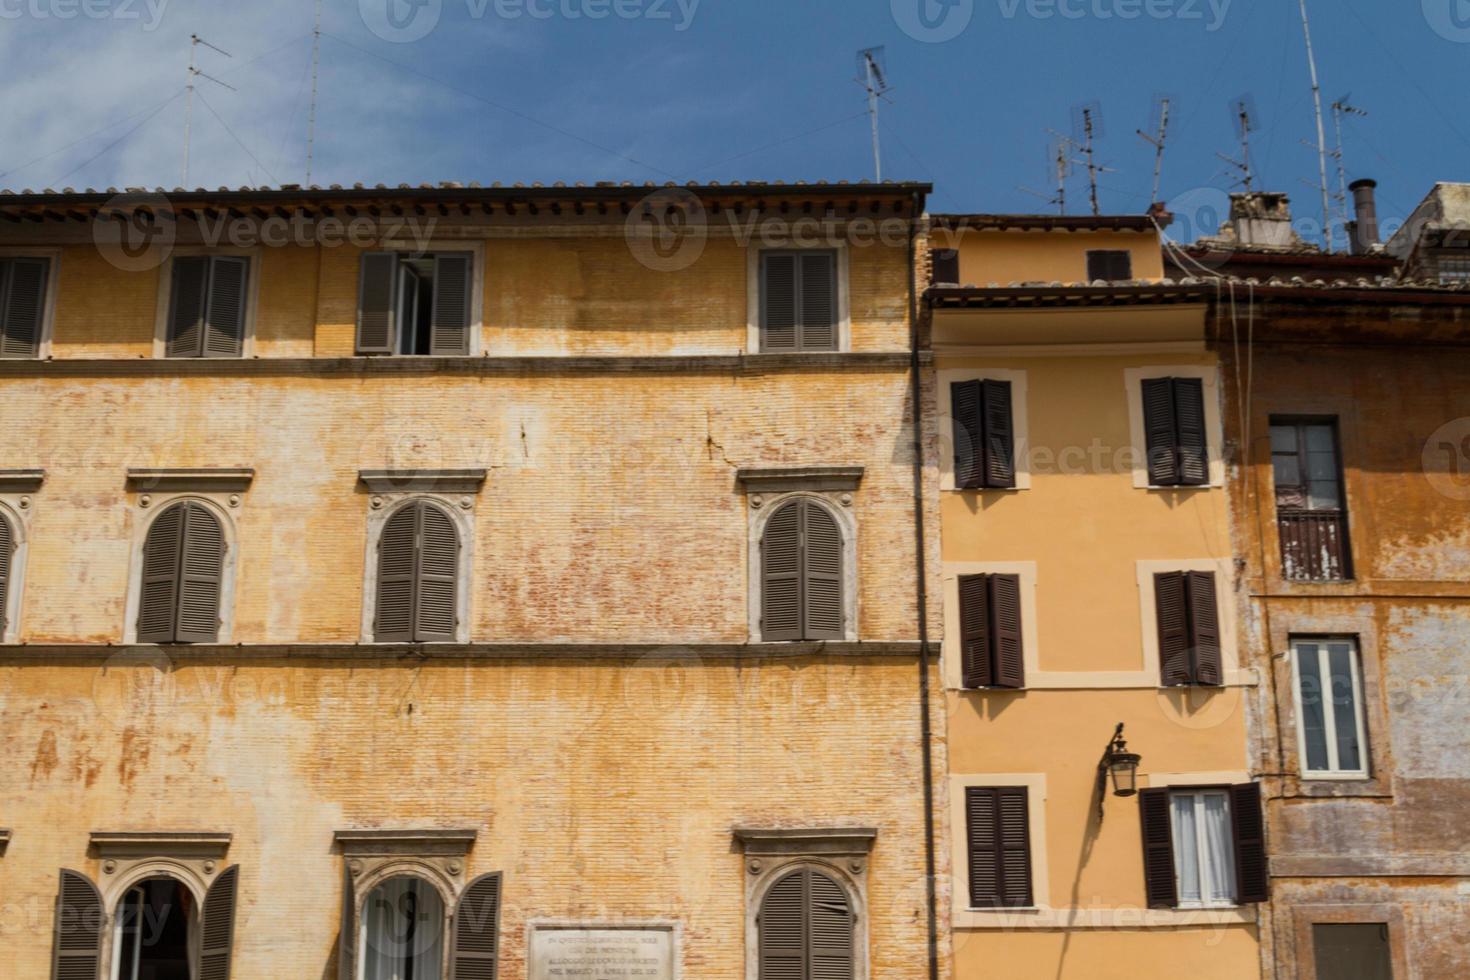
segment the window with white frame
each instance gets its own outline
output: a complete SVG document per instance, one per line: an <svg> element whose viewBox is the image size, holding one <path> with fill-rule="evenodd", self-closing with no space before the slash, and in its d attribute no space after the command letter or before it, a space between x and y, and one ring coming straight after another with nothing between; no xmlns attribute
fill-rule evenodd
<svg viewBox="0 0 1470 980"><path fill-rule="evenodd" d="M1174 791L1170 795L1170 816L1175 855L1178 907L1217 907L1234 905L1236 900L1235 859L1228 791L1221 789Z"/></svg>
<svg viewBox="0 0 1470 980"><path fill-rule="evenodd" d="M1361 664L1356 642L1351 638L1297 638L1292 645L1297 705L1297 726L1303 775L1312 778L1362 777L1368 776L1368 764Z"/></svg>

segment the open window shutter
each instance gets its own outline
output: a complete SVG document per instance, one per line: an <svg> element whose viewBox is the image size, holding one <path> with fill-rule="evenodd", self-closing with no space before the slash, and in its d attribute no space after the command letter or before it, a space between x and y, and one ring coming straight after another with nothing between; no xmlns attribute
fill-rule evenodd
<svg viewBox="0 0 1470 980"><path fill-rule="evenodd" d="M837 307L835 258L831 252L813 252L800 254L800 334L799 349L804 350L835 350L837 345Z"/></svg>
<svg viewBox="0 0 1470 980"><path fill-rule="evenodd" d="M960 281L960 269L959 252L955 249L935 249L930 252L931 260L931 283L935 285L958 285Z"/></svg>
<svg viewBox="0 0 1470 980"><path fill-rule="evenodd" d="M222 529L218 519L203 506L196 503L185 503L183 544L180 568L178 610L175 636L176 642L212 643L218 640L221 585L225 543Z"/></svg>
<svg viewBox="0 0 1470 980"><path fill-rule="evenodd" d="M498 929L501 898L501 876L498 872L477 877L466 889L457 905L454 917L450 972L450 980L495 980L497 972Z"/></svg>
<svg viewBox="0 0 1470 980"><path fill-rule="evenodd" d="M395 252L366 252L361 257L357 324L356 353L361 354L391 354L394 350L396 309L396 293L398 258Z"/></svg>
<svg viewBox="0 0 1470 980"><path fill-rule="evenodd" d="M985 436L983 422L983 386L979 380L951 383L951 406L953 430L955 486L960 489L982 488L985 482L984 459Z"/></svg>
<svg viewBox="0 0 1470 980"><path fill-rule="evenodd" d="M7 614L12 562L12 557L15 550L15 536L9 522L4 516L0 514L0 638L3 638L7 623Z"/></svg>
<svg viewBox="0 0 1470 980"><path fill-rule="evenodd" d="M803 500L802 507L804 516L802 593L804 608L804 639L844 639L842 572L842 537L835 518L822 506Z"/></svg>
<svg viewBox="0 0 1470 980"><path fill-rule="evenodd" d="M455 253L435 256L430 354L443 356L466 355L470 354L470 330L472 319L472 258L471 254Z"/></svg>
<svg viewBox="0 0 1470 980"><path fill-rule="evenodd" d="M208 356L240 356L243 352L246 311L246 292L249 264L247 259L240 257L216 257L211 260L208 295L204 353Z"/></svg>
<svg viewBox="0 0 1470 980"><path fill-rule="evenodd" d="M763 641L801 640L801 582L800 541L803 501L795 500L783 505L767 522L761 541L762 606L761 637Z"/></svg>
<svg viewBox="0 0 1470 980"><path fill-rule="evenodd" d="M144 546L142 584L136 633L139 643L169 643L175 640L176 603L179 587L179 560L183 541L186 504L176 504L169 507L154 520L148 531Z"/></svg>
<svg viewBox="0 0 1470 980"><path fill-rule="evenodd" d="M100 893L90 879L77 872L64 869L60 871L60 881L56 907L53 980L98 980L99 975L104 914Z"/></svg>
<svg viewBox="0 0 1470 980"><path fill-rule="evenodd" d="M1142 394L1149 484L1157 486L1170 486L1179 484L1179 472L1176 436L1177 429L1173 397L1173 378L1145 379L1142 383Z"/></svg>
<svg viewBox="0 0 1470 980"><path fill-rule="evenodd" d="M415 617L414 640L418 642L450 642L455 639L457 622L456 607L457 577L460 543L453 520L442 508L428 503L419 503L420 528L417 552L417 579L414 585L415 603Z"/></svg>
<svg viewBox="0 0 1470 980"><path fill-rule="evenodd" d="M984 420L984 485L991 488L1011 488L1015 486L1015 457L1011 382L987 380L983 384Z"/></svg>
<svg viewBox="0 0 1470 980"><path fill-rule="evenodd" d="M38 356L46 292L46 280L49 263L43 259L16 259L0 262L0 358L32 358Z"/></svg>
<svg viewBox="0 0 1470 980"><path fill-rule="evenodd" d="M1197 684L1215 686L1223 684L1223 670L1215 575L1208 572L1191 572L1186 575L1189 600L1190 645L1194 655L1194 680Z"/></svg>
<svg viewBox="0 0 1470 980"><path fill-rule="evenodd" d="M808 980L807 955L809 940L805 913L806 871L796 870L782 877L768 890L762 902L757 923L758 932L759 980Z"/></svg>
<svg viewBox="0 0 1470 980"><path fill-rule="evenodd" d="M775 352L796 351L797 345L797 256L787 253L762 255L761 305L762 323L761 335L762 350Z"/></svg>
<svg viewBox="0 0 1470 980"><path fill-rule="evenodd" d="M398 510L385 523L379 539L378 570L374 637L377 642L411 642L413 638L415 551L419 509L423 506L421 502L414 502Z"/></svg>
<svg viewBox="0 0 1470 980"><path fill-rule="evenodd" d="M1024 665L1021 614L1020 578L1013 574L997 574L990 577L991 606L991 623L994 634L994 672L993 685L1000 688L1019 689L1024 687Z"/></svg>
<svg viewBox="0 0 1470 980"><path fill-rule="evenodd" d="M998 845L1001 886L1001 904L1010 907L1023 907L1033 905L1031 879L1028 791L1025 787L1005 787L996 790L999 819Z"/></svg>
<svg viewBox="0 0 1470 980"><path fill-rule="evenodd" d="M1232 786L1230 790L1230 804L1236 866L1237 903L1266 902L1269 897L1269 888L1263 811L1259 784L1250 783Z"/></svg>
<svg viewBox="0 0 1470 980"><path fill-rule="evenodd" d="M851 980L853 973L854 947L854 918L848 897L841 885L826 875L815 871L806 871L809 876L808 923L810 977L814 980Z"/></svg>
<svg viewBox="0 0 1470 980"><path fill-rule="evenodd" d="M1169 795L1167 789L1142 789L1139 793L1146 895L1149 908L1173 908L1178 906L1176 876L1175 872Z"/></svg>
<svg viewBox="0 0 1470 980"><path fill-rule="evenodd" d="M1209 481L1209 471L1202 381L1197 378L1179 378L1173 380L1173 398L1177 428L1178 458L1178 482L1182 485L1206 485Z"/></svg>
<svg viewBox="0 0 1470 980"><path fill-rule="evenodd" d="M194 256L184 256L173 259L171 304L165 347L166 357L196 357L203 355L205 334L205 307L209 266L209 258Z"/></svg>
<svg viewBox="0 0 1470 980"><path fill-rule="evenodd" d="M237 901L239 866L235 865L223 871L208 890L202 909L201 950L198 980L229 980L231 968L232 948Z"/></svg>
<svg viewBox="0 0 1470 980"><path fill-rule="evenodd" d="M1161 573L1154 576L1155 598L1161 680L1162 687L1190 685L1195 680L1191 665L1190 650L1191 642L1187 606L1186 573Z"/></svg>
<svg viewBox="0 0 1470 980"><path fill-rule="evenodd" d="M999 792L994 788L969 787L965 789L966 823L966 838L970 907L975 908L998 907L1002 902L1003 885L1000 868L1000 837Z"/></svg>
<svg viewBox="0 0 1470 980"><path fill-rule="evenodd" d="M990 609L988 581L984 575L961 576L958 581L960 606L962 683L966 689L977 689L991 686L993 679L990 649Z"/></svg>

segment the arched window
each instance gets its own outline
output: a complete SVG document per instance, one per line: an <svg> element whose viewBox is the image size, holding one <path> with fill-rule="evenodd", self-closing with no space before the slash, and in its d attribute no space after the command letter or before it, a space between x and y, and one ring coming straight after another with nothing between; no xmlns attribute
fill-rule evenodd
<svg viewBox="0 0 1470 980"><path fill-rule="evenodd" d="M392 514L384 524L378 545L378 568L374 636L377 642L453 642L456 638L460 539L452 516L441 506L426 500L414 500Z"/></svg>
<svg viewBox="0 0 1470 980"><path fill-rule="evenodd" d="M854 915L847 893L837 881L822 872L808 868L800 868L783 875L771 886L762 900L757 925L759 936L759 980L854 980Z"/></svg>
<svg viewBox="0 0 1470 980"><path fill-rule="evenodd" d="M842 533L834 516L820 503L800 496L779 507L768 520L761 541L761 636L764 641L829 639L845 639L843 582Z"/></svg>
<svg viewBox="0 0 1470 980"><path fill-rule="evenodd" d="M8 628L7 611L9 607L13 561L13 556L17 547L17 536L6 516L0 512L0 639L5 636Z"/></svg>
<svg viewBox="0 0 1470 980"><path fill-rule="evenodd" d="M366 898L360 917L359 980L442 980L444 955L445 911L443 899L436 888L421 878L401 876L391 878L374 888Z"/></svg>
<svg viewBox="0 0 1470 980"><path fill-rule="evenodd" d="M220 622L220 603L226 540L220 520L202 502L182 501L165 508L152 523L145 541L137 630L137 641L156 643L210 643L218 641Z"/></svg>

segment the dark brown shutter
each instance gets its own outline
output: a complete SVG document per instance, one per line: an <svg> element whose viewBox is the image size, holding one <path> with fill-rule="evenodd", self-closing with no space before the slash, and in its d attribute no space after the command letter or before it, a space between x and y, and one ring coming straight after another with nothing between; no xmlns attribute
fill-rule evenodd
<svg viewBox="0 0 1470 980"><path fill-rule="evenodd" d="M100 965L104 913L100 894L89 878L77 872L63 869L60 874L56 911L53 969L53 980L98 980Z"/></svg>
<svg viewBox="0 0 1470 980"><path fill-rule="evenodd" d="M1175 378L1173 382L1174 409L1177 431L1178 482L1182 485L1207 485L1209 481L1208 454L1202 381L1197 378Z"/></svg>
<svg viewBox="0 0 1470 980"><path fill-rule="evenodd" d="M364 252L361 259L356 340L356 353L361 354L390 354L394 352L398 265L398 254L390 252Z"/></svg>
<svg viewBox="0 0 1470 980"><path fill-rule="evenodd" d="M450 642L455 639L457 578L460 543L453 519L439 506L420 501L418 505L419 527L417 546L417 580L414 584L415 602L414 641L419 642Z"/></svg>
<svg viewBox="0 0 1470 980"><path fill-rule="evenodd" d="M417 533L419 501L401 508L387 519L379 539L378 572L374 637L377 642L412 642L413 636L415 557L415 540Z"/></svg>
<svg viewBox="0 0 1470 980"><path fill-rule="evenodd" d="M240 257L216 257L211 260L208 292L204 355L221 357L242 355L246 313L246 294L249 264L247 259Z"/></svg>
<svg viewBox="0 0 1470 980"><path fill-rule="evenodd" d="M199 980L229 980L231 970L232 948L237 901L239 865L224 870L208 890L202 909L201 948Z"/></svg>
<svg viewBox="0 0 1470 980"><path fill-rule="evenodd" d="M1000 829L999 837L1002 890L1002 904L1011 907L1024 907L1033 905L1031 881L1028 790L1024 787L1006 787L998 790Z"/></svg>
<svg viewBox="0 0 1470 980"><path fill-rule="evenodd" d="M498 928L501 899L501 876L499 872L480 876L471 882L459 900L454 915L450 970L450 980L495 980L497 973Z"/></svg>
<svg viewBox="0 0 1470 980"><path fill-rule="evenodd" d="M961 654L963 686L968 689L988 688L993 682L990 634L989 584L985 575L971 575L958 578L961 630Z"/></svg>
<svg viewBox="0 0 1470 980"><path fill-rule="evenodd" d="M958 249L935 249L930 252L931 260L931 283L935 285L960 285L960 258Z"/></svg>
<svg viewBox="0 0 1470 980"><path fill-rule="evenodd" d="M0 638L3 638L7 625L7 615L12 563L12 557L16 548L16 540L12 527L4 515L0 513Z"/></svg>
<svg viewBox="0 0 1470 980"><path fill-rule="evenodd" d="M805 910L807 871L797 870L785 875L772 885L762 900L757 923L758 936L759 980L808 980L807 955L809 940Z"/></svg>
<svg viewBox="0 0 1470 980"><path fill-rule="evenodd" d="M1187 582L1186 573L1156 573L1154 580L1159 656L1162 687L1191 685L1195 679L1190 656L1191 639L1189 626Z"/></svg>
<svg viewBox="0 0 1470 980"><path fill-rule="evenodd" d="M978 380L951 383L951 405L953 437L955 486L960 489L982 488L985 484L984 455L985 437L983 421L983 386Z"/></svg>
<svg viewBox="0 0 1470 980"><path fill-rule="evenodd" d="M1176 877L1175 872L1169 792L1165 789L1142 789L1139 793L1146 895L1149 908L1173 908L1178 906Z"/></svg>
<svg viewBox="0 0 1470 980"><path fill-rule="evenodd" d="M789 253L768 253L762 255L761 298L762 323L761 328L761 350L774 352L793 351L798 349L797 257Z"/></svg>
<svg viewBox="0 0 1470 980"><path fill-rule="evenodd" d="M763 533L761 545L762 602L761 638L765 641L801 640L801 535L803 500L794 500L785 504L769 518Z"/></svg>
<svg viewBox="0 0 1470 980"><path fill-rule="evenodd" d="M1021 611L1020 577L1013 574L990 575L991 607L994 652L993 687L1019 689L1024 687L1024 664Z"/></svg>
<svg viewBox="0 0 1470 980"><path fill-rule="evenodd" d="M1178 484L1178 468L1172 378L1145 379L1142 383L1142 394L1149 484L1156 486L1170 486Z"/></svg>
<svg viewBox="0 0 1470 980"><path fill-rule="evenodd" d="M800 329L799 350L834 350L837 345L837 305L835 256L828 252L813 252L800 254Z"/></svg>
<svg viewBox="0 0 1470 980"><path fill-rule="evenodd" d="M166 508L151 524L145 538L137 630L137 641L145 643L169 643L174 641L179 580L179 560L184 534L187 504L181 503Z"/></svg>
<svg viewBox="0 0 1470 980"><path fill-rule="evenodd" d="M46 292L46 282L49 264L48 260L19 258L0 262L0 358L33 358L39 355Z"/></svg>
<svg viewBox="0 0 1470 980"><path fill-rule="evenodd" d="M984 427L984 483L988 488L1011 488L1015 486L1014 435L1011 382L988 380L983 382Z"/></svg>
<svg viewBox="0 0 1470 980"><path fill-rule="evenodd" d="M807 903L809 948L808 955L810 980L851 980L853 973L854 947L854 917L847 894L840 884L823 873L808 870L808 896Z"/></svg>
<svg viewBox="0 0 1470 980"><path fill-rule="evenodd" d="M1028 790L1024 787L966 787L966 830L970 899L971 908L1022 907L1033 905L1031 880Z"/></svg>
<svg viewBox="0 0 1470 980"><path fill-rule="evenodd" d="M171 303L165 347L167 357L198 357L204 353L206 312L205 308L208 288L209 258L196 256L183 256L173 259Z"/></svg>
<svg viewBox="0 0 1470 980"><path fill-rule="evenodd" d="M434 267L433 300L430 346L430 354L444 356L468 355L470 351L470 332L472 320L472 255L461 253L435 255Z"/></svg>
<svg viewBox="0 0 1470 980"><path fill-rule="evenodd" d="M1223 670L1215 574L1208 572L1191 572L1186 575L1188 592L1190 633L1189 642L1193 652L1194 682L1201 685L1216 686L1223 684Z"/></svg>
<svg viewBox="0 0 1470 980"><path fill-rule="evenodd" d="M810 501L801 501L804 520L802 540L804 639L844 639L842 564L842 535L835 518L822 506Z"/></svg>
<svg viewBox="0 0 1470 980"><path fill-rule="evenodd" d="M1087 252L1088 282L1104 281L1109 282L1129 281L1132 277L1131 253L1124 250L1091 250Z"/></svg>
<svg viewBox="0 0 1470 980"><path fill-rule="evenodd" d="M218 519L201 504L186 501L182 506L184 510L184 529L180 561L176 642L212 643L218 640L220 600L225 544L223 531Z"/></svg>
<svg viewBox="0 0 1470 980"><path fill-rule="evenodd" d="M1249 783L1230 787L1231 810L1237 885L1236 903L1266 902L1269 898L1269 886L1264 818L1259 784Z"/></svg>

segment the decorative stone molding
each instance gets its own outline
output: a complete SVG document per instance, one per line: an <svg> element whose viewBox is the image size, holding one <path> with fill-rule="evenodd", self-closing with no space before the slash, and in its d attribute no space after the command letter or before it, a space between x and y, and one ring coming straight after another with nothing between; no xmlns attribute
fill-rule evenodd
<svg viewBox="0 0 1470 980"><path fill-rule="evenodd" d="M472 828L446 829L391 829L339 830L334 833L334 842L339 846L353 880L366 880L376 876L377 872L390 866L401 866L406 863L427 865L443 872L458 882L464 874L467 854L477 839L478 831Z"/></svg>
<svg viewBox="0 0 1470 980"><path fill-rule="evenodd" d="M100 860L104 880L103 895L111 895L114 889L107 887L107 883L133 878L138 869L147 868L173 874L182 880L190 881L189 875L178 872L191 872L198 877L192 880L196 884L206 882L224 868L224 860L232 840L231 833L199 832L161 832L93 831L90 835L90 845Z"/></svg>
<svg viewBox="0 0 1470 980"><path fill-rule="evenodd" d="M864 467L827 466L823 467L777 468L744 468L737 470L736 478L746 493L779 493L799 491L816 492L852 491L857 489L865 473Z"/></svg>
<svg viewBox="0 0 1470 980"><path fill-rule="evenodd" d="M0 493L17 493L21 494L37 492L41 487L45 478L45 471L41 469L0 469Z"/></svg>
<svg viewBox="0 0 1470 980"><path fill-rule="evenodd" d="M488 469L391 470L363 470L359 472L359 482L372 493L440 493L444 494L463 493L475 494L479 492L488 476Z"/></svg>
<svg viewBox="0 0 1470 980"><path fill-rule="evenodd" d="M189 468L129 468L127 472L127 485L129 490L135 492L167 492L212 493L220 494L242 492L248 489L253 481L255 470L251 468L225 468L211 469Z"/></svg>

